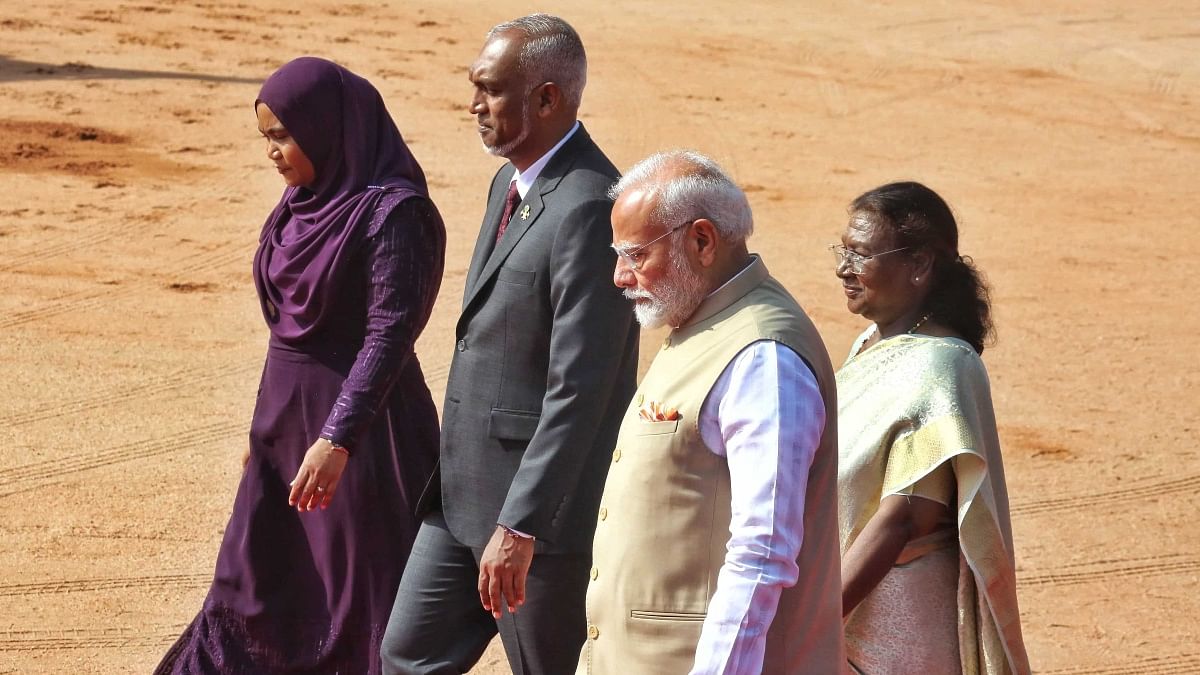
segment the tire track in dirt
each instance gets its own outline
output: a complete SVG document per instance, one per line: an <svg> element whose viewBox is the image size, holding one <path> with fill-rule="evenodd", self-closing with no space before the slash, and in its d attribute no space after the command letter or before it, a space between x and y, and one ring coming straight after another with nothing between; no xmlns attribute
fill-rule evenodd
<svg viewBox="0 0 1200 675"><path fill-rule="evenodd" d="M427 385L435 384L443 384L447 381L450 368L450 363L436 365L426 370L423 369L423 374Z"/></svg>
<svg viewBox="0 0 1200 675"><path fill-rule="evenodd" d="M27 310L13 313L10 317L0 320L0 328L8 328L28 323L41 321L65 314L109 306L110 301L134 294L146 294L147 284L135 282L116 286L106 286L98 290L93 288L67 293L47 301L43 305ZM177 279L182 274L216 270L246 259L246 252L240 249L230 250L223 248L188 256L168 270L169 277Z"/></svg>
<svg viewBox="0 0 1200 675"><path fill-rule="evenodd" d="M0 631L0 652L35 652L71 649L110 649L140 647L165 647L178 638L185 624L173 625L162 625L145 628L101 628L24 630Z"/></svg>
<svg viewBox="0 0 1200 675"><path fill-rule="evenodd" d="M189 274L222 269L236 263L243 263L248 274L250 262L254 249L251 244L246 242L224 242L209 250L190 256L185 264L174 266L171 270L171 275Z"/></svg>
<svg viewBox="0 0 1200 675"><path fill-rule="evenodd" d="M236 433L247 431L245 421L221 421L162 438L141 440L118 445L98 452L80 453L0 470L0 498L42 487L74 474L127 462L189 449L207 443L226 440Z"/></svg>
<svg viewBox="0 0 1200 675"><path fill-rule="evenodd" d="M0 425L9 426L24 425L55 418L116 406L123 403L139 401L179 389L249 374L258 368L258 364L246 363L227 370L215 372L203 367L186 368L140 380L138 386L115 388L70 401L0 416Z"/></svg>
<svg viewBox="0 0 1200 675"><path fill-rule="evenodd" d="M1075 666L1058 669L1039 671L1043 675L1180 675L1200 673L1200 653L1183 653L1172 655L1148 657L1115 665L1098 667L1092 666Z"/></svg>
<svg viewBox="0 0 1200 675"><path fill-rule="evenodd" d="M1052 571L1019 577L1019 585L1029 587L1070 585L1104 581L1132 577L1140 579L1147 577L1186 573L1200 573L1200 558L1192 555L1179 554L1099 561L1060 566Z"/></svg>
<svg viewBox="0 0 1200 675"><path fill-rule="evenodd" d="M1119 503L1119 500L1124 500L1153 497L1185 492L1193 492L1200 488L1200 473L1180 478L1149 480L1133 486L1072 496L1035 500L1014 505L1010 509L1011 515L1034 515L1052 513L1077 512L1106 504Z"/></svg>
<svg viewBox="0 0 1200 675"><path fill-rule="evenodd" d="M1167 71L1157 71L1150 76L1149 89L1152 94L1163 96L1169 96L1174 94L1180 77L1179 72Z"/></svg>
<svg viewBox="0 0 1200 675"><path fill-rule="evenodd" d="M17 252L10 257L0 260L0 271L9 271L29 264L51 259L83 249L87 249L116 238L128 235L134 226L129 224L128 218L124 217L104 224L104 219L89 223L86 232L64 231L60 241L50 243L40 242ZM163 219L160 226L195 218L201 206L225 195L235 194L239 188L245 185L250 172L244 171L239 173L233 173L223 180L207 182L187 204L179 204L174 210L175 216Z"/></svg>
<svg viewBox="0 0 1200 675"><path fill-rule="evenodd" d="M116 528L105 528L93 526L76 526L65 528L56 528L43 524L18 525L0 524L0 533L14 541L19 536L42 538L60 537L78 539L101 539L158 542L171 542L194 543L208 541L201 535L186 537L159 532Z"/></svg>
<svg viewBox="0 0 1200 675"><path fill-rule="evenodd" d="M40 306L28 310L15 312L7 318L0 321L0 328L8 328L31 322L38 321L81 309L99 306L115 297L127 294L133 289L126 287L113 290L95 290L91 289L67 293L52 299Z"/></svg>
<svg viewBox="0 0 1200 675"><path fill-rule="evenodd" d="M164 574L158 575L85 579L67 579L44 582L7 584L0 585L0 597L17 597L97 591L104 591L116 589L189 588L205 587L212 579L212 574Z"/></svg>
<svg viewBox="0 0 1200 675"><path fill-rule="evenodd" d="M9 271L37 261L51 258L80 249L91 247L127 232L127 228L122 227L108 230L97 228L85 234L75 234L69 239L48 245L44 244L34 246L7 259L0 262L0 271Z"/></svg>
<svg viewBox="0 0 1200 675"><path fill-rule="evenodd" d="M145 293L145 282L111 286L106 286L67 293L30 309L17 312L0 321L0 329L41 321L65 314L106 307L112 300L138 293ZM37 245L6 260L0 261L0 271L7 271L40 261L55 258L82 249L90 248L107 241L128 234L129 226L122 222L106 227L94 224L88 233L67 233L69 239L53 244ZM162 272L174 277L180 274L218 269L243 259L245 254L241 247L227 242L210 251L186 254L180 259L164 261ZM248 172L232 175L225 180L209 183L190 204L182 205L177 209L175 218L166 220L182 220L195 212L192 207L204 203L204 197L231 193L243 183Z"/></svg>

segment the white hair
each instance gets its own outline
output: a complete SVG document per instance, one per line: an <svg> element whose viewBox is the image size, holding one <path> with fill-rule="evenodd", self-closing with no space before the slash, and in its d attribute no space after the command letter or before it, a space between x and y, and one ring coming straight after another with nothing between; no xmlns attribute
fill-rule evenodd
<svg viewBox="0 0 1200 675"><path fill-rule="evenodd" d="M585 50L579 35L566 21L556 16L537 12L492 27L487 36L489 41L500 34L512 31L521 33L524 37L518 60L518 66L532 87L547 82L554 82L562 92L565 100L574 109L579 109L587 77L587 63Z"/></svg>
<svg viewBox="0 0 1200 675"><path fill-rule="evenodd" d="M727 241L736 242L745 241L753 232L753 218L750 206L745 194L712 159L692 150L674 150L657 153L637 163L609 190L609 196L615 200L623 193L630 190L645 191L656 198L650 218L668 228L693 220L704 218L713 222L720 236Z"/></svg>

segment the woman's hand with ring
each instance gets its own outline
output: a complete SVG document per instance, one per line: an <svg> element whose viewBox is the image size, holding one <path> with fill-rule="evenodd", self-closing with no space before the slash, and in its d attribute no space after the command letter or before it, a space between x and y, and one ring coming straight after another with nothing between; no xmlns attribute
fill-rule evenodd
<svg viewBox="0 0 1200 675"><path fill-rule="evenodd" d="M289 505L295 507L300 511L311 511L319 507L325 509L331 503L349 456L344 452L335 451L331 442L321 437L309 449L291 485L289 497Z"/></svg>

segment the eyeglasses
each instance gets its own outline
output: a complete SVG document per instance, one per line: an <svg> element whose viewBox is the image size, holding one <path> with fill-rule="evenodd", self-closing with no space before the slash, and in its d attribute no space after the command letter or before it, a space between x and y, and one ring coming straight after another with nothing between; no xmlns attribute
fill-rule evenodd
<svg viewBox="0 0 1200 675"><path fill-rule="evenodd" d="M908 246L870 255L863 255L850 250L842 245L830 245L829 250L833 253L835 260L835 269L839 269L843 264L847 265L850 272L856 275L864 274L867 262L884 255L907 250L913 247Z"/></svg>
<svg viewBox="0 0 1200 675"><path fill-rule="evenodd" d="M639 271L639 261L643 251L650 246L664 238L687 226L693 224L696 220L691 220L675 226L653 240L632 248L628 248L612 244L611 247L620 258L626 262L633 271Z"/></svg>

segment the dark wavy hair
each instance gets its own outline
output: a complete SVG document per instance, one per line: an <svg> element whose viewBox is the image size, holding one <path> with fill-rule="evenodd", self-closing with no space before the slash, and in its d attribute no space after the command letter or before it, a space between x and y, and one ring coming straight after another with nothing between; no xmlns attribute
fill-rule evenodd
<svg viewBox="0 0 1200 675"><path fill-rule="evenodd" d="M922 309L959 334L980 354L994 341L994 328L991 317L990 290L982 274L968 257L960 256L958 249L958 227L949 206L937 193L922 184L914 182L895 182L872 189L853 200L849 208L850 214L863 213L875 216L880 225L890 228L899 247L925 248L933 254L932 286Z"/></svg>

